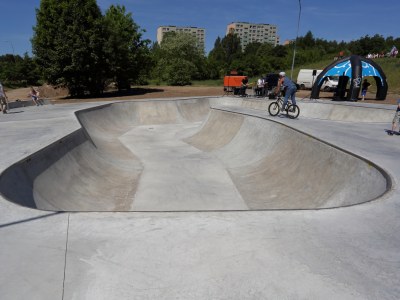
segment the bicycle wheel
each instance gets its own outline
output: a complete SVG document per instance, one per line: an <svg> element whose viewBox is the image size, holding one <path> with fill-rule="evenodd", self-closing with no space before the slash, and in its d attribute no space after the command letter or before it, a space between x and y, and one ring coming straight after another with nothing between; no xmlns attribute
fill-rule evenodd
<svg viewBox="0 0 400 300"><path fill-rule="evenodd" d="M296 105L291 104L291 105L288 106L286 110L287 116L292 119L296 119L299 116L300 112L300 108Z"/></svg>
<svg viewBox="0 0 400 300"><path fill-rule="evenodd" d="M280 108L278 102L274 101L273 103L272 101L268 107L268 111L271 116L275 116L279 114Z"/></svg>

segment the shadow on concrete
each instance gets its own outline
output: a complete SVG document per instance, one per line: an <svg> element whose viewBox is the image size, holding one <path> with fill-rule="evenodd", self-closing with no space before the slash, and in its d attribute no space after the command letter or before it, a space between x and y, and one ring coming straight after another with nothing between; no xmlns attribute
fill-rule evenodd
<svg viewBox="0 0 400 300"><path fill-rule="evenodd" d="M105 98L103 99L112 98L130 96L136 96L143 95L151 93L164 92L164 90L163 89L153 88L131 88L130 90L114 91L106 91L101 94L97 95L91 95L79 96L79 98L76 96L68 96L60 99L66 99L64 100L73 99L90 99Z"/></svg>
<svg viewBox="0 0 400 300"><path fill-rule="evenodd" d="M12 222L1 224L0 225L0 229L7 227L24 223L34 221L45 218L51 217L59 214L63 214L65 212L53 212L48 214L35 217L25 219Z"/></svg>
<svg viewBox="0 0 400 300"><path fill-rule="evenodd" d="M9 110L8 112L7 110L7 114L15 114L22 113L25 111L13 111Z"/></svg>

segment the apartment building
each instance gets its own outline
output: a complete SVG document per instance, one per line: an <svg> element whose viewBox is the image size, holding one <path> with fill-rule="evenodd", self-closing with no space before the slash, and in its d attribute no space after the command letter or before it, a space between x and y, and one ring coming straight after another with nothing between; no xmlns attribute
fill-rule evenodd
<svg viewBox="0 0 400 300"><path fill-rule="evenodd" d="M159 26L157 30L157 43L161 43L162 40L165 33L170 32L188 33L195 37L198 42L198 47L202 50L204 51L205 47L205 30L204 28L192 27L188 27L168 26Z"/></svg>
<svg viewBox="0 0 400 300"><path fill-rule="evenodd" d="M277 26L269 24L259 24L244 22L234 22L227 25L226 35L230 33L236 33L240 38L243 51L247 45L252 42L269 43L273 44L275 46L280 43L279 38L277 34Z"/></svg>

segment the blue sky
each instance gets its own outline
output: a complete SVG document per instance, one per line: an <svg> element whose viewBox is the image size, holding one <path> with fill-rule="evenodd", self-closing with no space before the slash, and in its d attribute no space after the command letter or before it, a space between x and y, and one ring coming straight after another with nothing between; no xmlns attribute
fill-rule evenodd
<svg viewBox="0 0 400 300"><path fill-rule="evenodd" d="M156 42L156 31L158 26L167 25L202 27L206 29L206 52L211 50L217 37L224 37L227 24L236 21L273 24L278 26L278 33L282 42L296 37L299 6L299 0L267 0L261 1L211 0L196 1L179 0L96 0L103 12L112 4L124 5L128 11L132 12L134 21L145 31L144 37ZM300 0L302 7L299 36L311 31L315 37L328 40L347 41L358 39L362 36L380 34L385 37L389 36L400 37L400 27L399 23L400 1L396 0L330 0ZM0 55L13 52L21 55L26 52L31 55L31 46L30 39L33 34L32 28L36 23L35 8L40 7L40 0L0 0L0 26L1 30L0 39Z"/></svg>

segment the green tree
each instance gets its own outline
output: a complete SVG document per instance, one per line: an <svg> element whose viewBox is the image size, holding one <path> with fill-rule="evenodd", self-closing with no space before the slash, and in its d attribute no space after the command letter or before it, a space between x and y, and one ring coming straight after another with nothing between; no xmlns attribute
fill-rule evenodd
<svg viewBox="0 0 400 300"><path fill-rule="evenodd" d="M102 46L106 43L105 30L101 12L95 0L41 0L40 7L36 12L37 23L34 29L34 35L32 39L33 52L39 65L43 70L44 78L51 84L68 86L71 95L97 94L103 91L106 79L107 65Z"/></svg>
<svg viewBox="0 0 400 300"><path fill-rule="evenodd" d="M214 43L214 47L210 52L207 58L207 67L209 75L209 77L213 79L217 79L226 74L226 70L228 69L228 64L226 58L226 54L224 49L222 45L221 38L217 37L216 41Z"/></svg>
<svg viewBox="0 0 400 300"><path fill-rule="evenodd" d="M244 51L242 60L244 64L245 65L240 68L245 71L243 72L247 75L251 77L258 75L259 75L263 72L262 65L262 57L260 56L259 55L258 51L262 45L262 43L258 42L252 42L247 45Z"/></svg>
<svg viewBox="0 0 400 300"><path fill-rule="evenodd" d="M274 47L272 44L268 43L263 43L257 50L257 55L261 60L260 66L261 72L260 74L265 74L270 72L274 70L272 66L273 65L274 55Z"/></svg>
<svg viewBox="0 0 400 300"><path fill-rule="evenodd" d="M224 37L221 42L221 45L224 50L225 54L225 58L228 65L230 65L232 61L236 59L240 59L242 56L242 49L240 41L240 39L237 34L230 33Z"/></svg>
<svg viewBox="0 0 400 300"><path fill-rule="evenodd" d="M172 85L186 85L191 83L191 80L195 79L204 78L205 66L205 58L203 53L196 45L196 40L191 34L170 32L171 33L165 34L159 48L157 48L156 56L157 62L156 70L155 74L168 83Z"/></svg>
<svg viewBox="0 0 400 300"><path fill-rule="evenodd" d="M177 85L182 86L191 84L192 76L193 73L196 72L196 66L191 62L187 60L174 57L167 59L163 59L160 61L163 71L162 75L162 79L166 81L169 85Z"/></svg>
<svg viewBox="0 0 400 300"><path fill-rule="evenodd" d="M146 74L149 56L149 51L147 47L149 40L142 40L142 32L139 26L133 21L131 13L127 13L124 6L116 6L112 5L105 13L104 20L107 33L107 39L105 42L104 48L108 64L109 78L117 83L118 89L123 89L130 88L131 83L137 82L140 75Z"/></svg>
<svg viewBox="0 0 400 300"><path fill-rule="evenodd" d="M216 40L214 43L214 47L210 52L208 58L213 59L213 60L218 62L225 63L226 58L226 54L222 45L221 38L219 37L218 36Z"/></svg>
<svg viewBox="0 0 400 300"><path fill-rule="evenodd" d="M38 85L39 81L41 77L40 71L34 59L30 58L26 52L23 57L18 55L14 55L8 54L0 57L0 81L5 85L9 87L25 87L29 85Z"/></svg>
<svg viewBox="0 0 400 300"><path fill-rule="evenodd" d="M386 43L384 38L380 35L377 34L372 37L368 35L364 36L357 40L353 41L349 43L349 50L350 50L352 54L362 55L366 55L370 53L380 53L385 50L386 46Z"/></svg>
<svg viewBox="0 0 400 300"><path fill-rule="evenodd" d="M316 42L313 35L311 31L308 31L304 37L299 37L297 40L297 47L299 48L308 49L306 48L311 48L315 46Z"/></svg>
<svg viewBox="0 0 400 300"><path fill-rule="evenodd" d="M219 73L220 76L229 73L231 70L240 68L241 72L243 64L241 60L242 58L242 50L240 42L240 38L235 34L230 33L222 39L219 36L216 40L214 44L214 48L210 52L208 58L209 65L212 69L211 71L215 76L215 73Z"/></svg>

